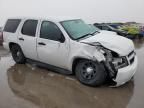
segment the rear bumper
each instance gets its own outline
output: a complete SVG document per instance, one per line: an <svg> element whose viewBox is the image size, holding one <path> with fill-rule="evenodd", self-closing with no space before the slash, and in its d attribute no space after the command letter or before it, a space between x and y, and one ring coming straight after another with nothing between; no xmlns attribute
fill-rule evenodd
<svg viewBox="0 0 144 108"><path fill-rule="evenodd" d="M137 69L138 62L137 57L138 56L135 56L135 60L134 60L133 64L130 65L126 67L119 69L117 74L116 79L113 80L117 83L116 86L118 86L122 85L130 80L134 75Z"/></svg>

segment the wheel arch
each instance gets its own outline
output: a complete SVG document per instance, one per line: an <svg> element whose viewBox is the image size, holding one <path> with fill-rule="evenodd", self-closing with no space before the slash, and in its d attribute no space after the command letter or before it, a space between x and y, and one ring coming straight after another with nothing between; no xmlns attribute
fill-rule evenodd
<svg viewBox="0 0 144 108"><path fill-rule="evenodd" d="M21 49L20 45L14 42L10 42L9 44L9 48L11 51L12 46L15 45L19 46Z"/></svg>
<svg viewBox="0 0 144 108"><path fill-rule="evenodd" d="M72 66L72 73L75 74L75 70L77 63L81 60L92 60L92 61L94 60L82 57L77 57L73 59Z"/></svg>

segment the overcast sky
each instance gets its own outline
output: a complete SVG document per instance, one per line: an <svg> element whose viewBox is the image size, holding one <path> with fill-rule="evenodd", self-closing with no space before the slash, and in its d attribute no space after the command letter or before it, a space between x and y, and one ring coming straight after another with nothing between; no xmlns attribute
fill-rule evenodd
<svg viewBox="0 0 144 108"><path fill-rule="evenodd" d="M30 16L37 17L59 16L73 16L82 18L88 22L88 23L99 22L117 22L121 21L123 22L130 21L134 21L144 23L144 0L0 0L0 25L3 25L8 17L26 16L28 17Z"/></svg>

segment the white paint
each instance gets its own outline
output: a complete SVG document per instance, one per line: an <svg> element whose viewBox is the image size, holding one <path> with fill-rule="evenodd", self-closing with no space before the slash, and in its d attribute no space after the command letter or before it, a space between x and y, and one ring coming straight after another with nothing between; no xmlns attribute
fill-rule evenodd
<svg viewBox="0 0 144 108"><path fill-rule="evenodd" d="M22 49L23 53L25 54L26 58L28 58L40 61L49 64L62 68L72 71L72 67L73 61L77 58L83 58L95 61L103 61L105 60L105 56L97 49L96 50L96 46L92 46L85 43L92 43L97 42L101 44L104 47L117 53L121 56L127 56L130 52L134 50L134 45L132 41L128 39L115 34L111 34L109 33L107 34L102 32L88 38L84 39L80 41L76 41L71 39L70 38L63 28L58 22L60 22L58 20L38 19L38 25L37 30L36 37L32 37L23 35L20 33L23 24L26 19L22 19L22 21L19 26L16 33L9 33L5 32L3 33L4 37L4 42L3 44L6 49L9 49L9 42L14 42L19 44ZM63 43L46 39L43 39L39 37L40 31L40 26L43 20L46 21L50 21L54 23L59 27L63 34L65 38L65 42ZM136 70L137 66L137 60L136 58L133 64L118 70L118 74L115 81L120 85L128 81L134 74ZM24 42L19 41L17 37L22 37L25 39ZM42 42L46 44L45 46L38 45L39 42ZM86 42L84 43L81 42Z"/></svg>
<svg viewBox="0 0 144 108"><path fill-rule="evenodd" d="M118 72L117 76L115 80L117 83L116 87L117 86L118 86L122 85L131 79L134 75L137 69L138 61L136 56L135 58L135 62L133 64L126 67L118 70Z"/></svg>
<svg viewBox="0 0 144 108"><path fill-rule="evenodd" d="M82 42L90 43L97 42L101 43L103 46L116 52L117 52L122 56L124 56L131 52L134 48L134 45L132 41L124 37L116 35L103 33L100 33L96 35L81 41Z"/></svg>

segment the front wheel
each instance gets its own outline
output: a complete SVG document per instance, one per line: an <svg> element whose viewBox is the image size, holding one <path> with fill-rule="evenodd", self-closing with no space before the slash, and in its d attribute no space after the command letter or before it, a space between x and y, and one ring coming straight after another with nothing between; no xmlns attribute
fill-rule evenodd
<svg viewBox="0 0 144 108"><path fill-rule="evenodd" d="M103 65L97 62L92 61L88 60L80 60L77 65L76 68L75 73L76 71L76 76L81 83L91 86L98 86L104 83L106 79L106 73Z"/></svg>
<svg viewBox="0 0 144 108"><path fill-rule="evenodd" d="M24 64L26 60L24 55L21 49L18 45L13 45L11 48L11 50L12 56L15 62L19 64Z"/></svg>

